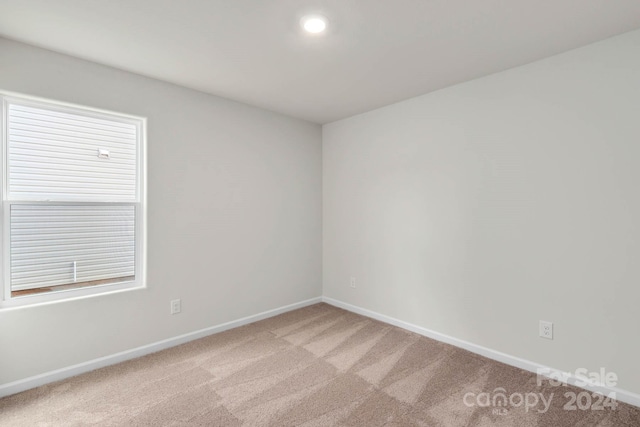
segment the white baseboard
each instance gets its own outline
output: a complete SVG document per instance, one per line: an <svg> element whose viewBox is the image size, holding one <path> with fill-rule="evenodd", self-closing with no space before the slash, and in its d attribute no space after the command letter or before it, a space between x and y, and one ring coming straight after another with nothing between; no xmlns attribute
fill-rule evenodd
<svg viewBox="0 0 640 427"><path fill-rule="evenodd" d="M544 366L539 364L478 345L437 332L388 316L366 309L331 298L323 296L322 301L333 306L411 331L423 336L461 348L499 362L535 373L542 372L545 376L555 379L565 377L567 383L587 390L605 395L613 394L617 400L640 408L640 395L632 392L614 387L608 387L591 382L587 379L578 377L572 374L568 375L560 370Z"/></svg>
<svg viewBox="0 0 640 427"><path fill-rule="evenodd" d="M268 318L290 311L321 302L322 298L318 297L270 310L257 314L171 338L89 361L8 383L0 385L0 398L50 383L125 361L146 355L191 341L251 323Z"/></svg>

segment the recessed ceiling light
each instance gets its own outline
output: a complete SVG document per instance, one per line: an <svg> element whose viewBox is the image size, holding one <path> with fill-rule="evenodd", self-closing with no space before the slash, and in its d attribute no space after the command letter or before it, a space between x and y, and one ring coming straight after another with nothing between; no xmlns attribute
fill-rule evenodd
<svg viewBox="0 0 640 427"><path fill-rule="evenodd" d="M301 20L301 24L305 31L315 34L321 33L325 30L327 25L327 21L325 17L318 15L306 15Z"/></svg>

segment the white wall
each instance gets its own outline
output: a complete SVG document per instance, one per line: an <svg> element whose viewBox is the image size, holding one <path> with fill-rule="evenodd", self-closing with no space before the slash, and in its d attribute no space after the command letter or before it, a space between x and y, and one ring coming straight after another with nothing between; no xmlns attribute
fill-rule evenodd
<svg viewBox="0 0 640 427"><path fill-rule="evenodd" d="M11 41L0 39L0 89L148 117L148 289L34 307L0 310L0 385L215 325L321 295L321 130L320 126L209 95ZM169 315L169 300L181 297L183 313L173 316Z"/></svg>
<svg viewBox="0 0 640 427"><path fill-rule="evenodd" d="M338 122L323 126L324 295L467 341L548 366L569 371L582 367L592 370L604 367L619 374L619 388L640 393L640 338L640 78L640 30L538 62L432 93ZM538 338L538 320L555 321L555 341ZM357 288L349 288L349 276L356 276Z"/></svg>

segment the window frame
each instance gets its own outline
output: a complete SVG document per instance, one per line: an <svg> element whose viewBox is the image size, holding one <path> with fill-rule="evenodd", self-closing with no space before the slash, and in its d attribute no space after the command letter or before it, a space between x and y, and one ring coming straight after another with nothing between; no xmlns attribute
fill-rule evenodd
<svg viewBox="0 0 640 427"><path fill-rule="evenodd" d="M0 264L3 270L0 276L0 309L4 308L26 306L108 294L119 292L146 288L146 223L147 201L146 176L147 118L103 109L0 90L0 133L1 137L0 164L0 223ZM21 104L63 112L78 113L96 118L114 120L135 125L137 129L136 154L136 197L134 201L110 200L91 201L82 199L65 201L26 199L10 200L9 195L8 139L7 119L8 115L8 105L13 100ZM76 206L93 204L102 205L133 205L135 210L135 279L122 282L99 284L71 289L64 289L41 293L12 297L11 282L10 219L10 209L13 204L64 205Z"/></svg>

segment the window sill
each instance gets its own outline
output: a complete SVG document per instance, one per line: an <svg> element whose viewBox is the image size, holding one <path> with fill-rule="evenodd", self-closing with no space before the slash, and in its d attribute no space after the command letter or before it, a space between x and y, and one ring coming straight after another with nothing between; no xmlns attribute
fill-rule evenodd
<svg viewBox="0 0 640 427"><path fill-rule="evenodd" d="M83 299L95 297L99 297L124 292L146 289L146 283L129 281L131 282L123 282L116 284L109 284L99 285L83 288L78 288L45 293L27 295L16 297L0 302L0 310L4 311L10 309L27 308Z"/></svg>

